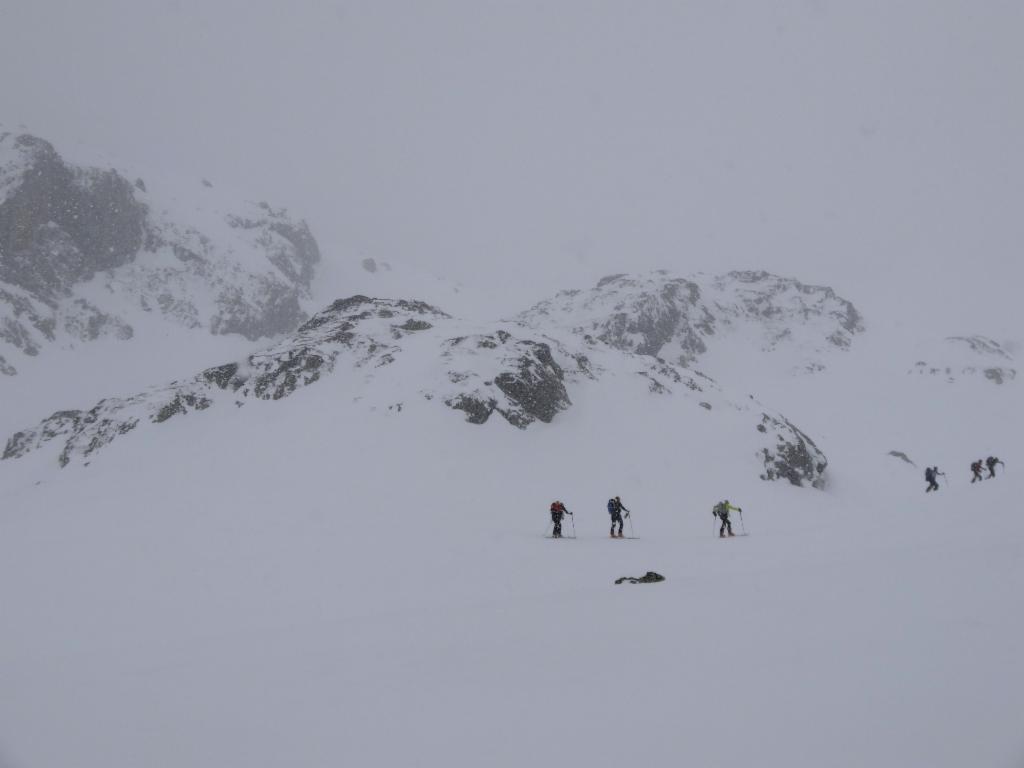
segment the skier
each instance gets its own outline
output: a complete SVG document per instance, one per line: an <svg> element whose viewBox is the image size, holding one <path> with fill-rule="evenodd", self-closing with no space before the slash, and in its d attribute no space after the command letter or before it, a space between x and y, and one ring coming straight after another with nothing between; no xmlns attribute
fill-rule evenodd
<svg viewBox="0 0 1024 768"><path fill-rule="evenodd" d="M625 508L621 502L620 497L616 496L608 501L607 506L608 511L611 517L611 524L610 535L613 539L614 537L623 538L623 518L622 513L624 510L627 518L629 515L629 510ZM615 530L616 522L618 525L618 534Z"/></svg>
<svg viewBox="0 0 1024 768"><path fill-rule="evenodd" d="M1005 467L1004 463L996 457L991 456L986 459L986 465L989 471L989 478L995 478L995 467L997 464L1001 464Z"/></svg>
<svg viewBox="0 0 1024 768"><path fill-rule="evenodd" d="M734 536L729 515L730 511L737 511L742 513L742 509L731 505L727 499L715 505L713 509L713 516L719 518L722 522L720 530L720 538L726 537L726 532L728 529L728 537Z"/></svg>
<svg viewBox="0 0 1024 768"><path fill-rule="evenodd" d="M936 467L930 467L926 468L925 477L926 480L929 484L925 492L936 491L940 490L937 481L937 476L941 475L944 476L944 473L939 472L937 465Z"/></svg>
<svg viewBox="0 0 1024 768"><path fill-rule="evenodd" d="M564 514L573 515L566 508L562 502L555 500L550 507L550 511L553 524L553 531L552 538L562 538L562 533L561 527Z"/></svg>
<svg viewBox="0 0 1024 768"><path fill-rule="evenodd" d="M978 460L973 463L970 466L973 476L971 482L972 484L976 482L981 481L984 479L981 474L983 465L982 460Z"/></svg>

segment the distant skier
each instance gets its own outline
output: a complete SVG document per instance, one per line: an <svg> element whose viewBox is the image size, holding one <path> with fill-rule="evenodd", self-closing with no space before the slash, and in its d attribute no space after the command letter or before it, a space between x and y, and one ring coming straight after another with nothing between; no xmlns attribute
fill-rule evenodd
<svg viewBox="0 0 1024 768"><path fill-rule="evenodd" d="M970 466L973 476L971 482L972 484L979 481L983 481L982 471L983 467L983 463L982 460L978 460L973 463Z"/></svg>
<svg viewBox="0 0 1024 768"><path fill-rule="evenodd" d="M944 473L939 472L937 465L936 467L926 467L925 478L928 483L926 490L926 492L935 491L939 491L939 486L937 482L937 477L941 475L944 476Z"/></svg>
<svg viewBox="0 0 1024 768"><path fill-rule="evenodd" d="M1001 464L1005 467L1004 463L996 457L991 456L986 459L986 465L989 471L989 478L995 478L995 467L997 464Z"/></svg>
<svg viewBox="0 0 1024 768"><path fill-rule="evenodd" d="M553 531L552 538L562 538L562 521L565 514L573 515L566 508L562 502L556 500L551 504L550 509L551 517L553 524Z"/></svg>
<svg viewBox="0 0 1024 768"><path fill-rule="evenodd" d="M620 497L616 496L608 501L607 508L611 518L610 536L613 537L623 538L623 517L622 513L625 512L625 517L629 517L629 511L621 502ZM618 526L618 531L616 535L616 523Z"/></svg>
<svg viewBox="0 0 1024 768"><path fill-rule="evenodd" d="M742 509L731 505L728 500L724 500L715 505L713 509L713 516L719 518L722 523L720 530L720 537L726 537L726 530L730 537L734 536L729 515L730 511L737 511L742 513Z"/></svg>

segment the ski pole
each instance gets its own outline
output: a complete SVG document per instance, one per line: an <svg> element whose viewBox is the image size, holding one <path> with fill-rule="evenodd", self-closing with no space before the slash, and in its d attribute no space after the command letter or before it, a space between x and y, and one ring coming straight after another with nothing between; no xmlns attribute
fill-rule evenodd
<svg viewBox="0 0 1024 768"><path fill-rule="evenodd" d="M737 511L738 511L740 515L741 525L741 533L746 536L745 525L743 519L742 509L738 509Z"/></svg>
<svg viewBox="0 0 1024 768"><path fill-rule="evenodd" d="M631 512L627 511L627 518L628 518L630 522L631 534L631 538L636 538L631 515Z"/></svg>

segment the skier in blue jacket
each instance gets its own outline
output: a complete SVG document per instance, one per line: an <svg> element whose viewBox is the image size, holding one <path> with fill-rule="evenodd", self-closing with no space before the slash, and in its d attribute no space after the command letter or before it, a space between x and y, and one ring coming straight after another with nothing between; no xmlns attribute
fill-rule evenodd
<svg viewBox="0 0 1024 768"><path fill-rule="evenodd" d="M610 536L614 538L623 538L623 517L622 513L625 512L625 516L629 517L629 510L623 506L620 497L616 496L609 500L607 504L607 508L611 518L611 523ZM618 531L616 534L616 523L618 526Z"/></svg>

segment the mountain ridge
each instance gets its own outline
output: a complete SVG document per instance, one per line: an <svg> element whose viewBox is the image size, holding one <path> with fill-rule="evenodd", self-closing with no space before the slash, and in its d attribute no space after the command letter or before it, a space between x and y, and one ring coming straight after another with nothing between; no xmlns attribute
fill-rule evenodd
<svg viewBox="0 0 1024 768"><path fill-rule="evenodd" d="M61 444L57 463L88 462L95 452L144 424L160 424L172 418L230 402L239 407L252 400L279 400L330 377L339 393L364 407L397 413L435 401L460 412L470 424L485 424L494 414L521 431L536 423L550 424L557 415L573 407L573 392L611 377L622 379L634 391L679 398L706 413L732 412L748 426L748 449L759 456L763 480L785 479L795 485L823 486L828 460L811 438L780 414L772 412L753 399L730 393L708 375L656 357L618 348L584 335L551 335L523 322L474 323L456 318L425 302L355 296L338 300L308 320L291 336L242 360L209 368L191 377L126 397L105 399L86 410L59 410L34 428L20 430L8 439L2 459L16 459L56 441Z"/></svg>
<svg viewBox="0 0 1024 768"><path fill-rule="evenodd" d="M214 335L235 334L252 341L291 331L308 316L305 307L321 252L307 224L266 203L239 203L214 192L209 182L196 182L187 202L179 200L171 186L159 180L129 179L116 169L74 165L65 161L50 143L33 135L0 132L0 373L17 376L18 368L50 347L71 346L103 338L131 340L138 317L155 315L182 329L203 329Z"/></svg>

